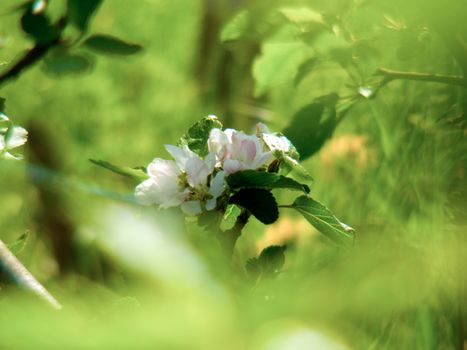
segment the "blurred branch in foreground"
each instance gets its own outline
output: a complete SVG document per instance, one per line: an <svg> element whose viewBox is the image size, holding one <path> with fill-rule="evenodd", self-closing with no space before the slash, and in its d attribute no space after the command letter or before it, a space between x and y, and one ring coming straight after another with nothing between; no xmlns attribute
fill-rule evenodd
<svg viewBox="0 0 467 350"><path fill-rule="evenodd" d="M62 307L58 301L47 291L9 250L4 243L0 239L0 268L6 272L13 280L16 284L25 289L29 290L50 304L54 309L61 309Z"/></svg>
<svg viewBox="0 0 467 350"><path fill-rule="evenodd" d="M415 72L409 72L397 71L384 68L379 68L376 74L384 76L388 81L397 79L414 80L418 81L435 82L466 87L467 87L467 79L462 76L457 76L436 74L432 74Z"/></svg>

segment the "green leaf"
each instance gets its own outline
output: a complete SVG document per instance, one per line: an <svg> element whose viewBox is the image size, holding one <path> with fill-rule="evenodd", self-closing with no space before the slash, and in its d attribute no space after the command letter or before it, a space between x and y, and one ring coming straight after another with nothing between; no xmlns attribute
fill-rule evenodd
<svg viewBox="0 0 467 350"><path fill-rule="evenodd" d="M244 171L240 171L230 175L226 178L226 182L232 190L235 190L243 188L262 188L270 190L279 188L303 191L308 194L310 190L308 186L300 183L293 179L275 173L253 170L246 170Z"/></svg>
<svg viewBox="0 0 467 350"><path fill-rule="evenodd" d="M178 146L187 146L194 152L201 156L206 156L209 152L207 142L210 132L214 128L222 128L222 123L214 116L208 116L192 125L188 130L186 134L182 136L178 142Z"/></svg>
<svg viewBox="0 0 467 350"><path fill-rule="evenodd" d="M263 44L262 53L255 61L253 67L253 74L256 83L255 90L255 95L258 96L262 95L270 89L279 85L293 80L297 73L299 67L306 58L309 51L308 47L300 41L294 42L273 42Z"/></svg>
<svg viewBox="0 0 467 350"><path fill-rule="evenodd" d="M277 273L283 267L285 260L285 254L286 246L270 246L264 249L263 249L259 256L260 257L249 259L246 264L246 269L249 276L255 280L259 277L264 276L271 276Z"/></svg>
<svg viewBox="0 0 467 350"><path fill-rule="evenodd" d="M280 159L279 175L288 175L292 178L296 179L299 181L309 182L314 180L307 170L294 159L288 156L283 156Z"/></svg>
<svg viewBox="0 0 467 350"><path fill-rule="evenodd" d="M317 57L311 57L304 62L300 65L294 79L294 86L298 86L303 79L309 74L311 73L316 66L318 59Z"/></svg>
<svg viewBox="0 0 467 350"><path fill-rule="evenodd" d="M319 13L310 8L304 7L285 7L278 10L286 19L292 23L297 24L307 24L311 23L320 24L324 24L323 20L323 16Z"/></svg>
<svg viewBox="0 0 467 350"><path fill-rule="evenodd" d="M42 13L37 14L33 14L28 7L26 11L21 18L21 26L24 32L28 34L39 44L45 44L50 42L56 38L57 34L56 30L50 22L50 20Z"/></svg>
<svg viewBox="0 0 467 350"><path fill-rule="evenodd" d="M331 213L331 211L322 204L310 197L305 195L297 198L291 206L303 215L307 221L328 238L337 243L348 243L353 242L354 234L354 230L341 222Z"/></svg>
<svg viewBox="0 0 467 350"><path fill-rule="evenodd" d="M106 169L118 174L132 179L138 182L141 182L147 179L148 175L142 170L138 168L123 167L114 165L106 161L90 159L91 162Z"/></svg>
<svg viewBox="0 0 467 350"><path fill-rule="evenodd" d="M270 191L264 189L252 188L247 189L242 189L233 195L230 199L230 204L236 204L246 209L260 221L264 224L271 224L277 220L279 214L276 200Z"/></svg>
<svg viewBox="0 0 467 350"><path fill-rule="evenodd" d="M336 115L335 102L328 103L320 102L315 102L304 107L293 116L291 122L283 132L292 142L300 154L302 161L313 155L324 145L325 141L331 137L338 124L338 120Z"/></svg>
<svg viewBox="0 0 467 350"><path fill-rule="evenodd" d="M7 245L8 249L15 255L17 255L23 250L27 243L30 235L28 231L24 233L17 239L17 240Z"/></svg>
<svg viewBox="0 0 467 350"><path fill-rule="evenodd" d="M92 67L92 63L85 56L77 54L72 54L65 51L60 51L46 57L43 62L43 67L46 72L52 75L59 76L70 74L85 73L90 71Z"/></svg>
<svg viewBox="0 0 467 350"><path fill-rule="evenodd" d="M226 209L221 221L220 226L221 231L226 231L232 229L234 226L238 217L241 213L241 208L234 204L229 204Z"/></svg>
<svg viewBox="0 0 467 350"><path fill-rule="evenodd" d="M132 55L141 52L143 48L141 45L126 42L118 38L108 35L101 34L97 34L90 37L83 43L84 46L95 51L99 53L113 55Z"/></svg>
<svg viewBox="0 0 467 350"><path fill-rule="evenodd" d="M90 19L101 4L103 0L67 0L67 7L68 17L71 23L72 23L79 29L84 33L88 28Z"/></svg>
<svg viewBox="0 0 467 350"><path fill-rule="evenodd" d="M7 99L0 97L0 113L3 113L5 110L5 106L6 100Z"/></svg>
<svg viewBox="0 0 467 350"><path fill-rule="evenodd" d="M221 42L226 43L226 42L235 41L241 38L247 31L250 25L249 12L245 10L241 11L228 22L224 27L221 32L220 37Z"/></svg>

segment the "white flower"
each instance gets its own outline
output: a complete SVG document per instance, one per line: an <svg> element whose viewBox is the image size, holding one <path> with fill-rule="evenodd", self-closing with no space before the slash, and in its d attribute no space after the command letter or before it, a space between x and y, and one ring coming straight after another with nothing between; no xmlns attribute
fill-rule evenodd
<svg viewBox="0 0 467 350"><path fill-rule="evenodd" d="M257 133L262 139L269 149L271 151L279 151L287 153L291 150L291 143L286 136L279 135L270 132L266 125L262 123L258 123L256 126Z"/></svg>
<svg viewBox="0 0 467 350"><path fill-rule="evenodd" d="M209 151L216 156L216 166L222 166L227 175L238 171L250 169L257 169L268 163L272 157L272 151L265 151L260 139L255 135L248 135L242 132L231 129L227 129L223 131L219 129L212 129L208 141Z"/></svg>
<svg viewBox="0 0 467 350"><path fill-rule="evenodd" d="M200 214L203 210L203 206L207 210L211 210L215 208L217 199L222 193L224 189L224 178L223 171L219 171L211 180L208 187L208 179L214 170L215 162L215 156L211 154L202 159L187 147L182 148L170 145L164 146L174 159L174 161L156 158L147 168L147 173L151 177L136 187L135 194L139 203L147 205L156 204L163 208L171 207L180 205L182 210L188 215L195 215Z"/></svg>
<svg viewBox="0 0 467 350"><path fill-rule="evenodd" d="M182 175L182 171L177 164L173 161L156 158L147 166L147 173L150 177L135 188L135 195L137 200L140 204L147 205L155 204L159 205L163 208L171 207L180 205L185 200L189 193L189 191L181 186L179 177Z"/></svg>
<svg viewBox="0 0 467 350"><path fill-rule="evenodd" d="M12 130L8 131L8 128L4 128L0 129L0 156L3 155L3 157L13 159L20 159L20 157L16 157L9 153L10 150L16 148L25 144L27 140L28 133L26 129L18 126L14 126ZM7 133L12 133L8 135Z"/></svg>

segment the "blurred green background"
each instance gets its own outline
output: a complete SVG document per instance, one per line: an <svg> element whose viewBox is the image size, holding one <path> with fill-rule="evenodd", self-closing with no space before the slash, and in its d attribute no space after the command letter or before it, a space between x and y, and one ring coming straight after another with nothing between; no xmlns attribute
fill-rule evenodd
<svg viewBox="0 0 467 350"><path fill-rule="evenodd" d="M37 300L6 284L0 292L0 347L11 349L52 348L273 349L463 349L465 336L466 166L467 156L466 129L467 91L465 87L400 79L379 87L374 74L378 67L407 71L466 76L467 47L466 6L463 0L436 1L322 0L296 1L104 0L88 32L111 34L142 45L145 50L134 56L95 56L83 47L76 48L93 62L87 73L53 76L40 61L17 79L0 87L0 96L6 99L6 114L31 133L21 162L0 161L0 238L8 244L29 231L29 241L17 256L65 306L60 313L49 310ZM167 157L162 145L175 142L191 124L207 114L217 114L226 126L252 131L256 122L263 121L275 132L284 129L298 110L322 96L334 92L354 103L325 145L303 164L313 174L312 193L357 231L354 247L346 251L334 247L297 216L283 208L279 222L267 228L252 219L237 244L233 266L220 255L209 236L188 219L188 233L176 213L138 207L132 201L133 184L93 165L87 160L94 157L122 165L137 166L148 164L154 157ZM0 1L0 71L5 70L34 44L21 30L15 0ZM288 243L285 269L277 278L252 287L241 280L243 264L267 245ZM64 1L51 1L47 10L54 19L65 9ZM289 204L293 197L288 193L278 193L279 203ZM363 97L362 87L374 92L374 98ZM67 35L77 36L71 28Z"/></svg>

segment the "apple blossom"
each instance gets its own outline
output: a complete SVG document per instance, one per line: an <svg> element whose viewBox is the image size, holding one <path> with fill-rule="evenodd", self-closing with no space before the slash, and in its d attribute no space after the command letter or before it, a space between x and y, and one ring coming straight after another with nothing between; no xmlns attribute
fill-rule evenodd
<svg viewBox="0 0 467 350"><path fill-rule="evenodd" d="M208 185L208 179L213 174L215 160L213 155L209 155L202 159L187 147L179 147L171 145L166 145L165 148L175 160L166 160L158 158L151 162L147 168L148 179L136 187L135 195L139 203L146 205L156 204L163 208L172 207L180 205L182 210L188 215L193 215L200 214L203 210L203 205L206 210L211 210L215 208L217 198L223 193L224 171L219 171L212 178Z"/></svg>

